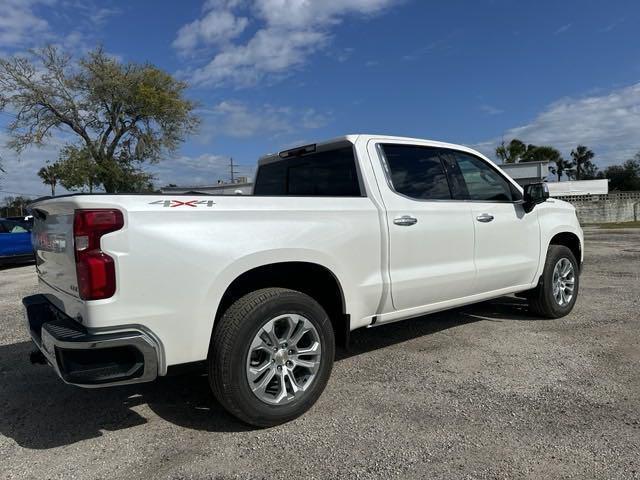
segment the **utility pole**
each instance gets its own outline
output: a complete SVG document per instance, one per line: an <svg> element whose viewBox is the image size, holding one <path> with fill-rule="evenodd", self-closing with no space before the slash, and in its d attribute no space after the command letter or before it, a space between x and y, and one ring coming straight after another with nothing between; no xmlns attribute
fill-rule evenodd
<svg viewBox="0 0 640 480"><path fill-rule="evenodd" d="M229 164L230 170L230 179L231 183L235 183L235 174L238 173L234 168L233 158L231 156L230 158L230 166Z"/></svg>

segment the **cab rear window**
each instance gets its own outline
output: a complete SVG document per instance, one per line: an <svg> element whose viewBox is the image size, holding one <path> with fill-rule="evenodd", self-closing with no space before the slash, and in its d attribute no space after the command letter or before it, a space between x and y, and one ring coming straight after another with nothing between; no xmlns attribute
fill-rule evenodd
<svg viewBox="0 0 640 480"><path fill-rule="evenodd" d="M254 188L254 195L263 196L323 196L358 197L362 195L353 148L350 146L277 161L260 166Z"/></svg>

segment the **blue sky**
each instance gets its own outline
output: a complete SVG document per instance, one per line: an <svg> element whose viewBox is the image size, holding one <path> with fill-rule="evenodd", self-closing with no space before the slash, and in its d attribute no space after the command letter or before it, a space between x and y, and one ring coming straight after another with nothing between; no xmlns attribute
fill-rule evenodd
<svg viewBox="0 0 640 480"><path fill-rule="evenodd" d="M189 96L199 102L203 123L199 133L188 139L180 150L153 168L158 183L204 184L227 178L226 164L230 155L241 165L240 172L251 174L258 156L289 146L348 133L380 133L424 137L474 146L490 156L500 138L518 137L527 142L554 145L566 155L579 141L593 148L600 166L620 162L640 150L640 36L636 33L640 18L640 1L577 1L453 0L446 2L419 0L273 0L148 1L0 0L0 54L5 56L53 42L78 55L100 44L111 54L124 61L150 62L190 82ZM35 194L48 192L34 174L46 161L55 158L66 137L58 135L40 150L31 149L19 157L0 146L6 174L0 178L0 198L8 191ZM0 114L0 126L6 124L8 116Z"/></svg>

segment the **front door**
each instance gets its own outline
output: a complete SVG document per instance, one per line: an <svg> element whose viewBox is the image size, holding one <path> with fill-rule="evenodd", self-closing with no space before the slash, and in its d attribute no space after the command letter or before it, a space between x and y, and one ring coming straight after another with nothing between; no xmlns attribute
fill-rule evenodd
<svg viewBox="0 0 640 480"><path fill-rule="evenodd" d="M537 210L525 214L522 204L520 192L490 164L479 157L461 151L447 150L446 156L450 172L458 189L458 194L463 198L467 198L472 212L475 236L475 263L477 274L475 293L483 293L523 285L527 285L531 283L538 268L540 249L540 233Z"/></svg>
<svg viewBox="0 0 640 480"><path fill-rule="evenodd" d="M439 148L406 144L372 144L368 147L371 160L382 163L377 177L385 206L389 233L389 266L393 304L396 311L428 305L467 296L472 293L475 281L474 252L474 228L470 203L453 200Z"/></svg>

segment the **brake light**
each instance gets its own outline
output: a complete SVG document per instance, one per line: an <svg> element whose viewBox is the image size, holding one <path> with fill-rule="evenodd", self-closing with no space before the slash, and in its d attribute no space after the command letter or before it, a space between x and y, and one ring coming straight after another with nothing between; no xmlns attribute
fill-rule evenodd
<svg viewBox="0 0 640 480"><path fill-rule="evenodd" d="M114 295L116 288L115 266L113 258L101 251L100 242L102 235L121 229L124 225L123 213L115 209L93 209L91 210L76 210L74 216L74 239L77 279L79 294L83 300L92 300L105 299Z"/></svg>

